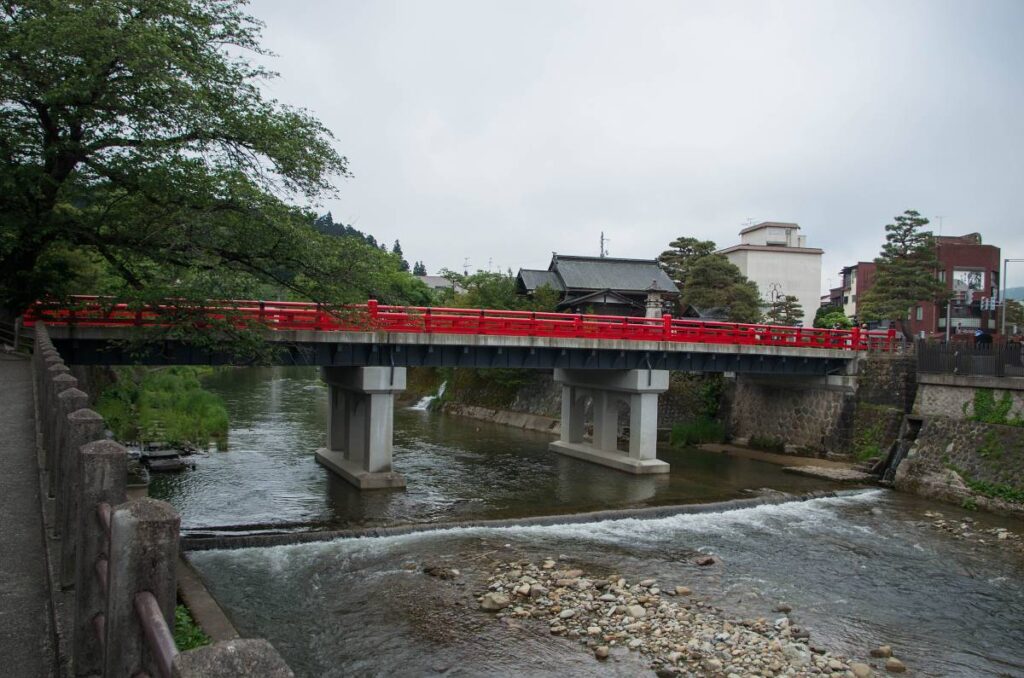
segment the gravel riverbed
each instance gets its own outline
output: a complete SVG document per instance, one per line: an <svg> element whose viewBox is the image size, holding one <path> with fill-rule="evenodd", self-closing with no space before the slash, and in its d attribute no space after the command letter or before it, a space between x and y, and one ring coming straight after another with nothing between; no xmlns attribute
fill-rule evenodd
<svg viewBox="0 0 1024 678"><path fill-rule="evenodd" d="M637 653L658 676L797 676L826 675L862 677L876 675L876 670L897 673L906 669L887 646L871 650L880 666L836 656L810 642L810 633L793 622L789 605L780 602L770 616L748 619L730 619L721 610L706 603L686 586L650 579L632 580L617 574L602 576L590 574L554 558L539 562L521 561L497 563L476 598L481 609L508 623L513 620L535 620L548 625L551 634L574 640L599 661L613 661L624 654ZM437 576L449 573L428 572Z"/></svg>

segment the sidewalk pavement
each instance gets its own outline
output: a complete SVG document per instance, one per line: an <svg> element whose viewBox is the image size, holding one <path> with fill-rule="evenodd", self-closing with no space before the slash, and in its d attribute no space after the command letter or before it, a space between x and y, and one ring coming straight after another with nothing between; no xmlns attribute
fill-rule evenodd
<svg viewBox="0 0 1024 678"><path fill-rule="evenodd" d="M45 549L35 431L31 362L22 356L0 355L0 674L14 678L48 677L55 674L56 665Z"/></svg>

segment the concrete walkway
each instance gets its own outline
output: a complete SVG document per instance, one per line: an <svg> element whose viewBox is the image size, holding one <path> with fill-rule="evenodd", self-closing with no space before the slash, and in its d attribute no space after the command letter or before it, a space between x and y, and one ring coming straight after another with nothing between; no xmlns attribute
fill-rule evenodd
<svg viewBox="0 0 1024 678"><path fill-rule="evenodd" d="M40 490L36 448L31 364L26 358L0 354L0 674L14 678L54 675L56 663L51 625L50 600L44 546Z"/></svg>

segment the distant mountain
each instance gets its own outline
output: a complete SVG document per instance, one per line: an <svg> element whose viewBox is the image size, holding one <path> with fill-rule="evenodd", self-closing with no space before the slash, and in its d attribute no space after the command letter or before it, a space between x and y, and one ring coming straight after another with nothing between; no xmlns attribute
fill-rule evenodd
<svg viewBox="0 0 1024 678"><path fill-rule="evenodd" d="M339 237L354 237L362 240L373 247L378 247L378 243L374 236L362 232L350 225L347 225L340 222L334 222L331 213L326 214L318 217L314 220L313 225L315 229L324 234Z"/></svg>
<svg viewBox="0 0 1024 678"><path fill-rule="evenodd" d="M1024 301L1024 286L1018 286L1020 287L1007 288L1006 293L1007 298L1016 300L1020 301Z"/></svg>

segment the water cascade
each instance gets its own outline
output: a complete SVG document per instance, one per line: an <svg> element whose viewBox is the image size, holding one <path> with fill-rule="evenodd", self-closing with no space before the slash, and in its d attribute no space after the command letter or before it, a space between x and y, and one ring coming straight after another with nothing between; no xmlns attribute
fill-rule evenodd
<svg viewBox="0 0 1024 678"><path fill-rule="evenodd" d="M443 396L447 382L442 382L438 389L437 393L433 395L429 395L422 398L414 405L408 409L419 411L425 411L429 410L432 402L437 399Z"/></svg>

